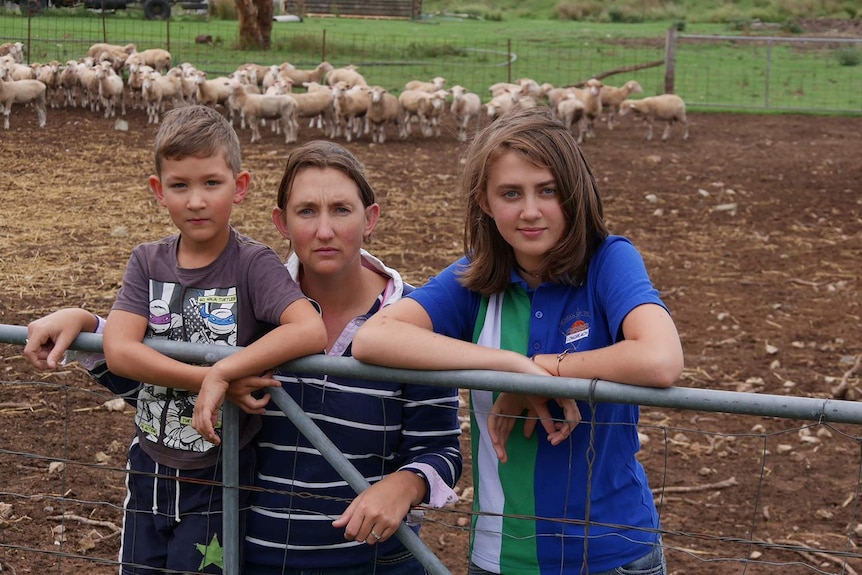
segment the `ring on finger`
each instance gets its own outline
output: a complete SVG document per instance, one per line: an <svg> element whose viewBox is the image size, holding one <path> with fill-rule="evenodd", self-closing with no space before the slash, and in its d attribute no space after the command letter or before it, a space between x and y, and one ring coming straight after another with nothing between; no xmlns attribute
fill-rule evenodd
<svg viewBox="0 0 862 575"><path fill-rule="evenodd" d="M376 540L380 540L382 536L373 531L371 531L371 536Z"/></svg>

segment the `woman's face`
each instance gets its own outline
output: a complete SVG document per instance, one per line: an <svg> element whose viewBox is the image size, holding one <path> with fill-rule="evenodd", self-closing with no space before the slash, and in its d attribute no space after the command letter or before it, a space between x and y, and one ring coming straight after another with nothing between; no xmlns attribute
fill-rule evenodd
<svg viewBox="0 0 862 575"><path fill-rule="evenodd" d="M301 263L305 274L336 275L348 269L352 265L360 265L359 253L364 240L372 233L379 216L379 207L376 203L368 207L363 206L357 184L346 174L338 169L330 168L307 167L300 170L295 176L285 209L274 208L273 221L283 236L291 242L291 246Z"/></svg>
<svg viewBox="0 0 862 575"><path fill-rule="evenodd" d="M504 240L512 246L517 263L527 272L536 270L547 252L558 245L565 232L566 220L561 206L554 175L548 167L536 167L515 151L506 151L494 160L490 168L483 211L493 218L496 226Z"/></svg>

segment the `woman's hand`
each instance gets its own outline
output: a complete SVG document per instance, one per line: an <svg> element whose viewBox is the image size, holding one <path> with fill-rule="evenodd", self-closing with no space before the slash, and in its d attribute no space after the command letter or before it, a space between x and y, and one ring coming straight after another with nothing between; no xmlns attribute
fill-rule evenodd
<svg viewBox="0 0 862 575"><path fill-rule="evenodd" d="M364 491L355 498L341 516L331 524L336 528L345 528L345 540L363 541L371 545L385 541L397 531L412 506L424 500L427 487L424 479L412 471L403 470L390 474Z"/></svg>

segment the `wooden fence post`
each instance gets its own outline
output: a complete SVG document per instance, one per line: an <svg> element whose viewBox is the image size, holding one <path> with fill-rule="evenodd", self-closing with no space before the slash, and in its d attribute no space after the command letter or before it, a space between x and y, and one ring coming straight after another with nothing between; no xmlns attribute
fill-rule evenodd
<svg viewBox="0 0 862 575"><path fill-rule="evenodd" d="M675 92L675 67L676 57L677 35L677 30L675 26L671 26L668 30L666 36L665 59L665 86L664 93L671 94Z"/></svg>

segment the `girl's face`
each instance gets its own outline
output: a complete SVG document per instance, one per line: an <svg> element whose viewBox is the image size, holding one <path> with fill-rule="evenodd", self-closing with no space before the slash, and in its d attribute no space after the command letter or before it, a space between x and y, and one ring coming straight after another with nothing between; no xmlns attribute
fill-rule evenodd
<svg viewBox="0 0 862 575"><path fill-rule="evenodd" d="M537 168L518 153L510 150L503 153L491 164L484 202L483 211L494 219L497 229L505 241L512 246L518 266L530 273L538 268L544 255L559 243L564 234L566 222L560 203L554 176L548 167Z"/></svg>
<svg viewBox="0 0 862 575"><path fill-rule="evenodd" d="M300 170L295 176L285 210L276 207L273 212L273 221L282 235L291 242L291 246L303 266L303 273L319 275L337 275L353 265L360 265L359 253L363 242L373 231L379 216L379 207L376 203L365 208L361 200L358 185L347 175L338 169L328 168L308 167Z"/></svg>

